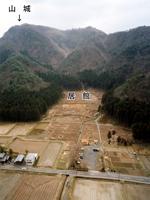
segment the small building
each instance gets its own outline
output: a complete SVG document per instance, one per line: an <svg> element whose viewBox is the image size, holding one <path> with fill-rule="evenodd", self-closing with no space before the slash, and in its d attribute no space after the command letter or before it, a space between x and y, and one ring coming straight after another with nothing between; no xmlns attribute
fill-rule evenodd
<svg viewBox="0 0 150 200"><path fill-rule="evenodd" d="M28 153L25 159L27 165L33 166L35 162L38 158L38 154L36 153Z"/></svg>
<svg viewBox="0 0 150 200"><path fill-rule="evenodd" d="M6 153L0 153L0 159L3 159L5 157Z"/></svg>
<svg viewBox="0 0 150 200"><path fill-rule="evenodd" d="M0 153L0 163L4 164L5 163L10 159L10 156L5 153Z"/></svg>
<svg viewBox="0 0 150 200"><path fill-rule="evenodd" d="M14 161L14 164L22 164L24 160L24 156L25 157L23 154L19 154Z"/></svg>

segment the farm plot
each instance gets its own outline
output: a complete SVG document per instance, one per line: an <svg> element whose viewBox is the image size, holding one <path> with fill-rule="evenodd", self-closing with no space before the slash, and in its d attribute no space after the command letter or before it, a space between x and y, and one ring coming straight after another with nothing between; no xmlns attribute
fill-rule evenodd
<svg viewBox="0 0 150 200"><path fill-rule="evenodd" d="M149 186L132 184L123 184L115 182L101 181L91 180L85 179L81 179L77 178L75 182L73 193L72 192L73 199L84 200L101 200L99 199L106 200L148 200L149 198L150 193Z"/></svg>
<svg viewBox="0 0 150 200"><path fill-rule="evenodd" d="M145 175L149 174L148 175L150 174L150 156L146 156L140 155L138 156L142 164L143 168L143 170L146 174Z"/></svg>
<svg viewBox="0 0 150 200"><path fill-rule="evenodd" d="M0 176L0 198L1 200L8 199L5 197L9 196L9 193L11 196L11 193L10 193L16 185L21 176L22 175L18 174L2 173L1 171Z"/></svg>
<svg viewBox="0 0 150 200"><path fill-rule="evenodd" d="M49 139L57 139L67 141L72 141L76 143L79 136L80 128L81 128L81 124L79 123L72 124L67 123L63 124L59 123L53 123L49 125L48 133Z"/></svg>
<svg viewBox="0 0 150 200"><path fill-rule="evenodd" d="M20 183L13 191L8 197L6 200L58 200L60 197L65 178L61 176L51 176L33 175L23 175L23 176Z"/></svg>
<svg viewBox="0 0 150 200"><path fill-rule="evenodd" d="M15 125L14 123L9 123L11 124L7 123L3 123L5 124L0 124L0 135L7 135L8 133Z"/></svg>
<svg viewBox="0 0 150 200"><path fill-rule="evenodd" d="M25 137L28 139L44 140L48 140L48 136L46 131L38 129L34 129Z"/></svg>
<svg viewBox="0 0 150 200"><path fill-rule="evenodd" d="M95 140L99 140L99 135L96 124L94 123L96 122L93 122L89 123L85 123L82 130L82 140L84 140L84 139L89 141L92 142Z"/></svg>
<svg viewBox="0 0 150 200"><path fill-rule="evenodd" d="M34 129L39 130L47 130L49 122L39 122L36 126L35 128L34 126Z"/></svg>
<svg viewBox="0 0 150 200"><path fill-rule="evenodd" d="M54 117L53 120L53 124L54 122L59 123L80 123L81 121L81 120L80 116L66 115L60 115L62 116L58 115Z"/></svg>
<svg viewBox="0 0 150 200"><path fill-rule="evenodd" d="M140 163L133 154L128 153L130 152L121 151L123 152L119 151L106 151L105 154L106 155L110 158L110 163L116 171L118 171L122 173L125 173L133 175L143 175L141 171L142 167Z"/></svg>
<svg viewBox="0 0 150 200"><path fill-rule="evenodd" d="M40 156L45 149L49 142L49 141L34 140L30 140L17 138L9 145L9 149L10 147L14 152L23 153L23 155L26 151L27 149L30 152L34 153L38 153Z"/></svg>
<svg viewBox="0 0 150 200"><path fill-rule="evenodd" d="M56 143L57 142L52 143L50 142L45 150L42 154L39 161L38 166L47 167L53 167L54 164L56 160L57 159L63 145L63 144L59 142L58 144L58 142Z"/></svg>
<svg viewBox="0 0 150 200"><path fill-rule="evenodd" d="M70 114L75 115L80 115L78 114L83 115L83 112L87 111L86 110L86 104L73 103L67 102L69 103L66 103L62 105L62 114L67 114L65 113L70 112Z"/></svg>
<svg viewBox="0 0 150 200"><path fill-rule="evenodd" d="M36 123L19 123L14 127L13 127L11 131L10 131L8 135L11 136L20 136L18 135L23 136L24 136L31 132L34 127L35 127Z"/></svg>
<svg viewBox="0 0 150 200"><path fill-rule="evenodd" d="M118 183L104 182L94 180L82 179L76 179L74 188L73 193L73 199L84 200L101 200L99 199L106 200L123 200L122 192L122 188L120 184Z"/></svg>
<svg viewBox="0 0 150 200"><path fill-rule="evenodd" d="M125 199L130 200L148 200L150 195L150 186L143 185L129 184L124 184L123 187L125 192L124 195L125 198L123 199L127 200Z"/></svg>
<svg viewBox="0 0 150 200"><path fill-rule="evenodd" d="M0 145L7 145L10 141L11 143L12 137L6 136L0 136Z"/></svg>

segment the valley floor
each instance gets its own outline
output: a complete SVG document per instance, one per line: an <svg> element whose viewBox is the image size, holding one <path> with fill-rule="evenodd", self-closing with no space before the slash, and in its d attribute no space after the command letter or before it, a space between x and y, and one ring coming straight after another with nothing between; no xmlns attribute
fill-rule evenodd
<svg viewBox="0 0 150 200"><path fill-rule="evenodd" d="M97 113L97 110L102 98L103 92L92 89L88 89L91 94L91 100L83 100L82 95L83 91L76 91L76 100L67 100L68 92L64 91L64 96L58 104L52 107L42 119L36 123L0 123L0 145L7 147L12 149L14 153L18 153L34 152L39 154L39 159L35 168L47 168L67 170L68 169L74 170L95 171L114 171L117 173L139 176L150 176L150 146L135 144L129 146L117 145L116 138L120 136L132 141L132 135L131 130L120 126L111 120L107 119L103 120L101 116ZM133 184L118 182L113 182L81 178L72 178L70 175L67 179L65 175L53 175L53 176L14 173L10 173L2 172L0 175L0 200L7 199L28 199L32 200L41 198L41 194L43 200L50 199L60 199L60 195L62 200L69 199L92 199L96 200L101 198L104 199L130 199L148 199L148 194L150 194L150 187L145 185ZM111 138L111 142L109 142L107 137L108 131L112 131L115 130L116 134Z"/></svg>

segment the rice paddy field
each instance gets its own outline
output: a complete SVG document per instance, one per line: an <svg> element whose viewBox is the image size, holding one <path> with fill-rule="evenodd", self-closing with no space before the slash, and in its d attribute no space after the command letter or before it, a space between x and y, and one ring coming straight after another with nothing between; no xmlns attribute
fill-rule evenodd
<svg viewBox="0 0 150 200"><path fill-rule="evenodd" d="M72 199L75 200L101 200L99 199L106 200L147 200L149 199L150 191L150 187L145 185L130 184L124 183L113 182L103 181L92 180L86 179L82 179L78 178L75 180L74 187L72 193Z"/></svg>
<svg viewBox="0 0 150 200"><path fill-rule="evenodd" d="M21 174L9 173L2 173L1 171L0 176L0 199L3 200L53 200L59 200L60 198L65 179L65 177L59 175L59 176L36 175Z"/></svg>

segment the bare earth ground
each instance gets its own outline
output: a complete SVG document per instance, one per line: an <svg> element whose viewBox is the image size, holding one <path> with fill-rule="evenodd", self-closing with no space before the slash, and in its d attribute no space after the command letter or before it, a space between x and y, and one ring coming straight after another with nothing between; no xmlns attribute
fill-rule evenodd
<svg viewBox="0 0 150 200"><path fill-rule="evenodd" d="M149 200L150 190L149 186L140 185L132 184L123 184L114 182L102 181L91 180L85 179L80 179L78 178L75 180L74 189L72 193L72 199L75 200L120 200Z"/></svg>

